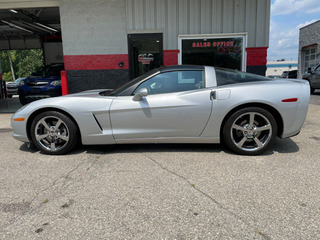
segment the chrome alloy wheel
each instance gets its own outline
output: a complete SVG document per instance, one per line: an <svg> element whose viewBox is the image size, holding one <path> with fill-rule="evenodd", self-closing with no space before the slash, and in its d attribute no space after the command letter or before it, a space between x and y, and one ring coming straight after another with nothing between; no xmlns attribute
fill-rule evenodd
<svg viewBox="0 0 320 240"><path fill-rule="evenodd" d="M69 130L66 124L59 118L55 116L46 116L42 118L36 123L34 130L34 133L36 140L40 146L46 150L51 152L55 152L60 150L62 149L68 144L70 135Z"/></svg>
<svg viewBox="0 0 320 240"><path fill-rule="evenodd" d="M242 150L247 151L256 151L261 149L270 141L272 134L272 126L269 120L263 115L257 112L246 112L238 117L233 123L230 130L231 138L236 147Z"/></svg>

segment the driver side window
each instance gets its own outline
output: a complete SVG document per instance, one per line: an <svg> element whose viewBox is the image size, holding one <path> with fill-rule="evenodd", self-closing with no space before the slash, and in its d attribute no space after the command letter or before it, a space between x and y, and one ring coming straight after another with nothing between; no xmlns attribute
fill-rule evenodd
<svg viewBox="0 0 320 240"><path fill-rule="evenodd" d="M148 95L166 93L186 91L204 88L205 87L204 80L204 71L177 71L173 72L169 72L161 73L147 80L138 86L133 93L134 95L138 91L143 88L147 88L148 92Z"/></svg>

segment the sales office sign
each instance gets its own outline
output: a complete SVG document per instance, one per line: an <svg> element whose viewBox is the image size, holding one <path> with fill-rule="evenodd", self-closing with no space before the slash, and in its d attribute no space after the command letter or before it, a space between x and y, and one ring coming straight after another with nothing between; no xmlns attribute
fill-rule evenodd
<svg viewBox="0 0 320 240"><path fill-rule="evenodd" d="M232 55L240 53L239 52L239 44L234 42L233 40L227 41L209 41L203 40L201 41L193 41L192 44L192 48L216 48L216 53L219 55L224 55L228 54Z"/></svg>
<svg viewBox="0 0 320 240"><path fill-rule="evenodd" d="M179 48L180 52L179 57L179 64L194 64L223 67L232 69L236 69L244 71L246 70L245 50L246 44L246 34L240 34L232 36L226 35L205 35L207 36L199 35L191 35L193 36L183 35L179 36Z"/></svg>

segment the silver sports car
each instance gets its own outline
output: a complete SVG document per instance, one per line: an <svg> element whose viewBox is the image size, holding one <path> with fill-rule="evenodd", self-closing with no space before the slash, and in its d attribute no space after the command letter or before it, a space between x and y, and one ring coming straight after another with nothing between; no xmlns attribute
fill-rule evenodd
<svg viewBox="0 0 320 240"><path fill-rule="evenodd" d="M273 80L269 78L238 71L210 67L181 65L155 69L135 79L114 91L100 90L93 90L65 96L36 101L18 110L12 117L13 137L24 142L31 142L42 152L48 154L64 154L70 151L80 142L85 145L143 143L218 143L222 141L233 151L239 154L255 155L263 152L272 145L276 137L285 138L297 135L300 131L307 113L310 96L310 87L308 82L304 80Z"/></svg>

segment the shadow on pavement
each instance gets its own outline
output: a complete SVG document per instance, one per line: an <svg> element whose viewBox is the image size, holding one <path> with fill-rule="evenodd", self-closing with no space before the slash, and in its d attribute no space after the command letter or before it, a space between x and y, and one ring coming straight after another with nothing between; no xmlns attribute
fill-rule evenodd
<svg viewBox="0 0 320 240"><path fill-rule="evenodd" d="M0 113L13 113L17 111L18 109L22 107L22 105L19 100L19 97L15 95L13 98L0 99Z"/></svg>
<svg viewBox="0 0 320 240"><path fill-rule="evenodd" d="M224 153L236 155L236 154L227 149L223 144L120 144L118 145L95 145L85 146L81 145L71 152L66 155L75 155L83 153L94 154L122 153L152 152L159 152L157 153L166 152L196 152L217 153L224 152ZM281 153L294 153L299 151L298 145L292 140L290 138L286 139L276 139L275 144L261 156L267 155L271 155L276 152ZM34 146L28 147L27 143L23 143L20 148L21 151L33 153L38 152L38 149Z"/></svg>
<svg viewBox="0 0 320 240"><path fill-rule="evenodd" d="M275 153L273 152L284 153L294 153L299 151L299 147L291 138L283 139L279 139L277 138L273 146L262 155L271 155Z"/></svg>
<svg viewBox="0 0 320 240"><path fill-rule="evenodd" d="M85 152L91 154L95 154L118 153L124 153L147 152L205 152L219 152L224 151L221 145L217 144L121 144L117 145L81 145L71 152L66 155L75 155L80 154ZM40 151L32 144L29 148L27 143L23 143L19 149L22 151L33 153Z"/></svg>

